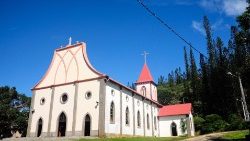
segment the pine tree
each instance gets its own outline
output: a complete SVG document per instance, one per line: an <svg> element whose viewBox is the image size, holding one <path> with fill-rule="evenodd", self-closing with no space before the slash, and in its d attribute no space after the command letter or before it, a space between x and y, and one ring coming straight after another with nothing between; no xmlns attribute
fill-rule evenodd
<svg viewBox="0 0 250 141"><path fill-rule="evenodd" d="M208 61L211 68L213 68L215 65L215 50L213 42L211 29L209 21L207 17L208 16L204 16L203 21L203 25L206 33L207 45L208 54L209 58Z"/></svg>
<svg viewBox="0 0 250 141"><path fill-rule="evenodd" d="M184 58L186 73L186 79L189 80L190 78L190 70L188 58L186 48L184 45Z"/></svg>
<svg viewBox="0 0 250 141"><path fill-rule="evenodd" d="M200 54L200 59L201 75L202 83L201 100L203 105L202 108L202 112L204 115L208 115L206 114L211 113L210 106L208 105L212 104L212 101L209 99L211 98L210 95L209 83L208 78L208 67L203 55L204 54Z"/></svg>

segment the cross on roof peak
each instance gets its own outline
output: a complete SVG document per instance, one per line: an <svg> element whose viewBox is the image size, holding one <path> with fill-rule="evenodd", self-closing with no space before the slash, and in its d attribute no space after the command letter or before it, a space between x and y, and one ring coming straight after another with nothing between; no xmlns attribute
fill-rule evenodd
<svg viewBox="0 0 250 141"><path fill-rule="evenodd" d="M149 53L145 51L140 55L143 55L144 57L144 63L146 64L147 59L147 55L149 55Z"/></svg>

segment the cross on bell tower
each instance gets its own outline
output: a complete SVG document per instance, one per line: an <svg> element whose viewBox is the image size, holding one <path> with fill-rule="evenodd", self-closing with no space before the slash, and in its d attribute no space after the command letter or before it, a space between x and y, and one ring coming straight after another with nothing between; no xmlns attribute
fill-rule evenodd
<svg viewBox="0 0 250 141"><path fill-rule="evenodd" d="M147 55L149 55L149 53L145 51L140 55L143 55L144 57L144 63L146 64L147 59Z"/></svg>
<svg viewBox="0 0 250 141"><path fill-rule="evenodd" d="M136 91L142 95L143 96L148 98L149 99L153 99L151 100L157 101L157 88L155 83L154 82L153 78L147 65L147 55L149 55L150 54L145 51L140 55L143 55L144 57L144 64L138 79L136 83L135 82L136 86Z"/></svg>

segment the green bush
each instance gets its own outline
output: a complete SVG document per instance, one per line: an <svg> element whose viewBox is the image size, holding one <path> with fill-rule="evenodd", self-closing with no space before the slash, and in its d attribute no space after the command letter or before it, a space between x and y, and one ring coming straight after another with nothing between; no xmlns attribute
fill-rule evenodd
<svg viewBox="0 0 250 141"><path fill-rule="evenodd" d="M202 117L196 116L194 118L194 123L195 129L196 131L200 131L203 125L203 124L205 121Z"/></svg>
<svg viewBox="0 0 250 141"><path fill-rule="evenodd" d="M224 131L228 125L228 123L222 119L222 117L216 114L210 114L212 115L207 115L205 118L205 123L204 121L202 125L201 132L202 134L207 133L222 131Z"/></svg>
<svg viewBox="0 0 250 141"><path fill-rule="evenodd" d="M231 114L228 118L229 127L228 125L227 130L231 130L229 131L236 130L240 130L244 129L245 124L244 126L244 120L239 116L235 114Z"/></svg>

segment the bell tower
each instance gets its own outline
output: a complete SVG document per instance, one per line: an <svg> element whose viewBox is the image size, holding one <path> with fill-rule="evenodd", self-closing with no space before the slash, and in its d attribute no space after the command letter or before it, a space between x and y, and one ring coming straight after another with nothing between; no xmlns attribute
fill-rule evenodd
<svg viewBox="0 0 250 141"><path fill-rule="evenodd" d="M135 82L136 86L136 91L142 95L149 99L151 99L155 101L157 101L157 88L152 76L146 62L146 57L147 53L145 52L144 51L145 62L142 69L141 73L136 83Z"/></svg>

